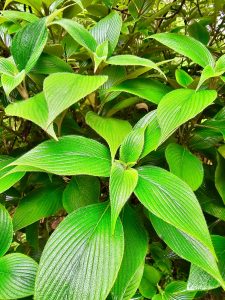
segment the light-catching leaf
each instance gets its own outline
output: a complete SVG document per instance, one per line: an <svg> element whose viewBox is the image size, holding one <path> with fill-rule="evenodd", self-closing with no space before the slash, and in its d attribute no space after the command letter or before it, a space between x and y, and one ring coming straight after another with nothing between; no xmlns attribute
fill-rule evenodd
<svg viewBox="0 0 225 300"><path fill-rule="evenodd" d="M138 178L138 172L134 169L130 168L126 168L123 165L116 161L112 165L110 177L109 189L110 197L111 211L112 231L114 231L117 219L123 207L133 192L137 184Z"/></svg>
<svg viewBox="0 0 225 300"><path fill-rule="evenodd" d="M41 54L46 43L48 38L48 34L46 26L46 22L45 17L33 23L29 24L16 33L12 41L11 51L16 64L19 70L20 71L25 70L28 74L34 66Z"/></svg>
<svg viewBox="0 0 225 300"><path fill-rule="evenodd" d="M43 142L10 164L24 167L23 166L29 170L34 168L59 175L80 175L84 174L88 175L108 177L110 173L111 161L109 150L103 145L94 140L79 136L75 136L74 135L61 137L58 142L51 140Z"/></svg>
<svg viewBox="0 0 225 300"><path fill-rule="evenodd" d="M0 193L2 193L9 189L11 187L22 178L25 174L24 172L20 172L12 174L6 175L9 172L14 168L10 166L9 167L7 166L15 160L16 159L6 156L0 156Z"/></svg>
<svg viewBox="0 0 225 300"><path fill-rule="evenodd" d="M166 222L172 225L177 229L182 231L191 238L195 239L206 248L214 255L214 251L205 219L197 199L189 186L176 176L161 168L150 166L139 167L139 178L135 193L138 198L147 209L152 213Z"/></svg>
<svg viewBox="0 0 225 300"><path fill-rule="evenodd" d="M13 225L14 231L20 230L20 229L32 224L41 219L53 215L57 212L62 208L62 193L63 189L60 187L47 187L35 190L30 193L20 201L15 211L13 218Z"/></svg>
<svg viewBox="0 0 225 300"><path fill-rule="evenodd" d="M108 55L111 56L115 49L118 42L122 25L122 20L119 14L115 11L113 11L107 16L99 21L90 31L90 32L99 45L100 44L104 43L102 42L108 41L109 45L108 51Z"/></svg>
<svg viewBox="0 0 225 300"><path fill-rule="evenodd" d="M151 151L156 150L160 140L161 132L157 118L157 110L153 110L147 114L142 118L138 121L134 127L134 129L139 128L145 128L144 139L144 145L140 158L142 158L151 152Z"/></svg>
<svg viewBox="0 0 225 300"><path fill-rule="evenodd" d="M124 81L118 85L111 88L110 91L118 92L125 92L133 94L140 97L153 103L158 104L165 95L171 91L171 89L167 86L157 81L151 79L143 78L135 78L137 79L133 79Z"/></svg>
<svg viewBox="0 0 225 300"><path fill-rule="evenodd" d="M192 77L187 73L183 70L181 69L177 69L175 73L176 80L178 83L180 85L184 87L188 87L188 85L190 85L193 81Z"/></svg>
<svg viewBox="0 0 225 300"><path fill-rule="evenodd" d="M34 294L34 290L35 277L37 271L38 265L33 259L25 255L18 253L13 253L0 258L0 299L16 299L26 297Z"/></svg>
<svg viewBox="0 0 225 300"><path fill-rule="evenodd" d="M31 121L39 126L44 130L51 136L56 139L57 139L53 128L53 124L48 125L47 120L48 122L48 109L46 100L43 92L37 94L33 97L25 100L12 103L7 106L5 110L5 113L10 116L17 116Z"/></svg>
<svg viewBox="0 0 225 300"><path fill-rule="evenodd" d="M190 271L188 282L188 289L191 290L208 290L216 288L220 286L219 282L216 280L208 273L198 267L194 265L192 265ZM224 257L225 251L225 238L221 236L212 236L212 239L213 243L218 259L218 266L221 272L221 274L224 280L225 280L225 255Z"/></svg>
<svg viewBox="0 0 225 300"><path fill-rule="evenodd" d="M204 172L202 162L194 155L187 149L180 145L173 143L172 143L167 146L165 154L166 154L166 159L169 165L170 171L170 172L174 174L186 182L192 189L194 191L198 189L202 183L203 179Z"/></svg>
<svg viewBox="0 0 225 300"><path fill-rule="evenodd" d="M161 274L157 269L150 265L145 264L143 276L139 287L139 290L142 295L143 296L148 299L152 299L152 298L157 292L157 285L161 278Z"/></svg>
<svg viewBox="0 0 225 300"><path fill-rule="evenodd" d="M150 36L154 39L172 49L180 54L181 54L189 58L194 62L198 64L203 67L207 66L208 65L214 66L215 62L213 57L207 48L200 42L191 37L174 33L160 33Z"/></svg>
<svg viewBox="0 0 225 300"><path fill-rule="evenodd" d="M64 73L55 73L48 76L44 82L44 93L46 98L48 109L48 124L50 125L57 116L66 109L70 106L97 89L103 84L105 83L108 78L107 76L88 76L76 74Z"/></svg>
<svg viewBox="0 0 225 300"><path fill-rule="evenodd" d="M128 121L118 119L114 118L108 118L99 116L95 113L90 111L91 112L88 112L85 119L87 124L99 134L99 135L105 139L109 146L111 153L113 159L120 145L124 139L132 129L132 127Z"/></svg>
<svg viewBox="0 0 225 300"><path fill-rule="evenodd" d="M215 72L217 73L221 73L221 76L225 71L225 54L221 56L217 61L215 67Z"/></svg>
<svg viewBox="0 0 225 300"><path fill-rule="evenodd" d="M121 218L122 220L124 231L124 240L125 246L123 259L121 267L115 283L111 292L112 299L119 300L129 300L135 293L139 285L143 273L144 261L147 251L147 247L148 241L147 234L145 230L140 223L140 221L135 211L128 206L125 206L123 214Z"/></svg>
<svg viewBox="0 0 225 300"><path fill-rule="evenodd" d="M22 82L25 77L25 72L24 70L19 73L15 75L11 75L3 74L1 77L1 82L6 95L9 96L10 93Z"/></svg>
<svg viewBox="0 0 225 300"><path fill-rule="evenodd" d="M187 260L208 272L215 278L220 281L221 285L225 286L224 282L219 271L215 257L212 254L205 246L194 238L180 230L177 229L173 226L152 214L150 214L150 218L151 222L157 233L166 243L172 250L182 258Z"/></svg>
<svg viewBox="0 0 225 300"><path fill-rule="evenodd" d="M150 69L154 69L156 70L164 76L165 76L164 74L157 65L152 61L148 59L139 57L134 55L125 54L123 55L119 55L110 57L106 62L107 63L112 65L129 66L138 66L147 67Z"/></svg>
<svg viewBox="0 0 225 300"><path fill-rule="evenodd" d="M81 207L93 204L99 201L100 193L100 184L99 180L95 177L91 176L85 176L81 175L79 176L74 176L69 183L63 193L63 206L68 213L70 213L75 210Z"/></svg>
<svg viewBox="0 0 225 300"><path fill-rule="evenodd" d="M44 250L41 259L36 281L35 295L35 299L48 300L72 299L93 300L105 300L111 289L117 276L122 260L124 248L124 241L122 225L120 221L117 222L114 235L111 234L111 227L110 212L108 203L101 203L88 206L77 210L67 216L50 237Z"/></svg>
<svg viewBox="0 0 225 300"><path fill-rule="evenodd" d="M162 98L158 107L157 111L157 115L159 123L161 130L161 143L167 139L178 127L190 119L194 117L208 106L213 103L217 96L217 92L214 90L204 90L196 91L189 89L178 89L169 93Z"/></svg>
<svg viewBox="0 0 225 300"><path fill-rule="evenodd" d="M216 74L213 67L209 65L207 66L203 69L203 70L201 74L201 76L199 80L198 86L197 86L196 90L198 90L204 82L210 78L214 77L218 74Z"/></svg>
<svg viewBox="0 0 225 300"><path fill-rule="evenodd" d="M3 256L7 251L8 250L12 240L13 234L13 230L12 221L10 216L8 212L5 207L1 204L0 205L0 256ZM1 269L0 272L1 274Z"/></svg>
<svg viewBox="0 0 225 300"><path fill-rule="evenodd" d="M60 20L54 21L53 24L57 24L64 28L71 36L76 42L91 52L95 52L97 45L97 43L93 36L80 24L74 21L75 20L66 19L62 19Z"/></svg>

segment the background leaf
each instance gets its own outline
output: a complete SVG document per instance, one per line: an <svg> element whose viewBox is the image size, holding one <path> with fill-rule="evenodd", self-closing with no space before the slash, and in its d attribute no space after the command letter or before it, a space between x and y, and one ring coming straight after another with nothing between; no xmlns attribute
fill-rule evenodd
<svg viewBox="0 0 225 300"><path fill-rule="evenodd" d="M121 222L117 222L114 235L111 234L111 230L110 211L108 207L108 203L101 203L88 206L75 211L68 216L59 226L51 236L43 252L36 281L35 295L36 299L75 299L102 300L106 298L115 280L121 264L123 255L123 232Z"/></svg>
<svg viewBox="0 0 225 300"><path fill-rule="evenodd" d="M100 193L100 184L99 180L95 177L89 176L85 176L82 175L78 176L74 176L66 187L63 193L63 206L65 210L69 213L81 207L93 204L99 201Z"/></svg>
<svg viewBox="0 0 225 300"><path fill-rule="evenodd" d="M170 168L170 172L174 174L186 182L192 189L194 191L198 189L202 183L203 179L204 172L202 163L199 158L198 158L194 155L187 149L180 145L173 143L172 143L167 146L165 154L166 154L166 159L168 163Z"/></svg>

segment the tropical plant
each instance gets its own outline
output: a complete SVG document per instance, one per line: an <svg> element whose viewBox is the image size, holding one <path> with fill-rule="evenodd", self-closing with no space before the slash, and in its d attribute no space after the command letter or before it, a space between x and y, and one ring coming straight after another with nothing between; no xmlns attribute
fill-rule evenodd
<svg viewBox="0 0 225 300"><path fill-rule="evenodd" d="M208 295L223 297L225 288L225 213L225 138L224 76L225 68L224 39L225 1L168 1L134 0L129 1L7 0L1 2L0 31L1 118L0 192L0 299L73 300L137 299L172 300L203 298Z"/></svg>

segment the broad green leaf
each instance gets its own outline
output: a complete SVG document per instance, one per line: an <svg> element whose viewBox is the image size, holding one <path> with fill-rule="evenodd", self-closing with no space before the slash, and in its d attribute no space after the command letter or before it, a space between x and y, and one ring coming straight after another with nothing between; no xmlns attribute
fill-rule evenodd
<svg viewBox="0 0 225 300"><path fill-rule="evenodd" d="M209 41L210 37L209 33L205 26L201 25L200 22L198 22L194 21L191 25L189 25L187 29L189 34L194 38L204 44L207 45Z"/></svg>
<svg viewBox="0 0 225 300"><path fill-rule="evenodd" d="M121 267L115 283L111 291L112 299L121 300L128 300L132 298L136 291L139 285L143 272L143 267L145 258L147 251L148 240L147 235L145 230L140 223L140 221L135 211L128 206L126 206L124 210L123 214L121 218L122 220L124 231L124 240L125 246L123 259Z"/></svg>
<svg viewBox="0 0 225 300"><path fill-rule="evenodd" d="M53 124L48 125L47 120L48 122L48 109L46 100L43 92L38 94L37 93L34 97L21 101L15 102L11 104L8 105L5 110L5 113L10 116L15 116L23 118L31 121L39 126L44 130L51 136L56 139L57 139L53 128Z"/></svg>
<svg viewBox="0 0 225 300"><path fill-rule="evenodd" d="M221 73L221 76L225 71L225 54L221 56L217 61L215 67L215 72L217 73Z"/></svg>
<svg viewBox="0 0 225 300"><path fill-rule="evenodd" d="M179 126L186 122L190 119L194 117L208 106L213 103L217 96L217 92L213 90L204 90L196 91L188 89L177 89L165 95L160 102L157 110L157 114L159 125L161 129L161 143L167 139Z"/></svg>
<svg viewBox="0 0 225 300"><path fill-rule="evenodd" d="M145 166L139 168L139 180L135 192L136 196L149 211L166 222L173 226L177 229L182 231L197 241L214 254L214 251L210 237L205 219L197 199L189 186L175 175L163 169L158 167Z"/></svg>
<svg viewBox="0 0 225 300"><path fill-rule="evenodd" d="M120 148L120 159L122 162L130 164L131 166L135 164L136 164L142 153L144 147L145 137L145 128L135 128L127 135Z"/></svg>
<svg viewBox="0 0 225 300"><path fill-rule="evenodd" d="M2 256L6 253L9 248L12 241L13 234L13 230L12 221L10 216L8 212L5 207L1 204L0 205L0 256ZM1 269L0 272L1 274Z"/></svg>
<svg viewBox="0 0 225 300"><path fill-rule="evenodd" d="M11 187L23 177L25 173L24 172L20 172L12 174L7 175L7 173L11 171L14 168L10 166L7 166L15 160L15 159L8 157L0 156L0 193L2 193L9 189Z"/></svg>
<svg viewBox="0 0 225 300"><path fill-rule="evenodd" d="M0 258L0 298L5 300L8 299L16 299L26 297L30 295L33 295L34 291L35 276L37 271L38 265L33 259L23 254L17 253L13 253Z"/></svg>
<svg viewBox="0 0 225 300"><path fill-rule="evenodd" d="M64 28L75 41L86 49L91 52L95 52L97 45L97 43L93 36L80 24L74 21L75 20L66 19L63 19L55 21L51 24L57 24Z"/></svg>
<svg viewBox="0 0 225 300"><path fill-rule="evenodd" d="M199 89L204 82L210 78L215 77L216 75L216 74L212 66L209 65L205 67L202 72L201 75L198 85L196 89L197 90Z"/></svg>
<svg viewBox="0 0 225 300"><path fill-rule="evenodd" d="M34 66L41 54L46 43L48 38L48 34L45 22L46 22L45 17L33 23L29 24L20 30L14 37L12 41L11 52L19 71L25 70L28 74Z"/></svg>
<svg viewBox="0 0 225 300"><path fill-rule="evenodd" d="M43 171L59 175L81 175L83 174L97 176L108 177L110 173L111 161L109 150L103 145L94 140L79 136L65 136L56 141L51 140L43 142L19 158L10 165L24 166L32 169L33 167Z"/></svg>
<svg viewBox="0 0 225 300"><path fill-rule="evenodd" d="M0 74L3 73L1 74L10 75L15 75L19 72L18 71L12 58L12 57L7 58L1 57L0 60Z"/></svg>
<svg viewBox="0 0 225 300"><path fill-rule="evenodd" d="M176 69L175 75L176 79L176 80L180 86L187 87L193 82L193 78L187 73L183 70L181 69Z"/></svg>
<svg viewBox="0 0 225 300"><path fill-rule="evenodd" d="M35 15L31 13L19 11L13 10L2 10L0 14L9 20L12 21L20 20L24 20L31 23L39 20L39 18Z"/></svg>
<svg viewBox="0 0 225 300"><path fill-rule="evenodd" d="M10 75L4 74L1 76L1 82L6 95L9 96L9 95L12 91L13 90L22 82L25 77L25 72L24 70L19 73L13 76L14 75Z"/></svg>
<svg viewBox="0 0 225 300"><path fill-rule="evenodd" d="M108 77L106 76L91 76L75 74L65 73L55 73L47 77L44 82L44 92L46 100L48 107L48 124L50 125L57 116L62 112L73 104L77 102L84 97L91 93L97 89L103 84L105 83Z"/></svg>
<svg viewBox="0 0 225 300"><path fill-rule="evenodd" d="M219 282L216 280L208 273L198 267L194 265L192 265L190 271L188 282L188 289L191 290L208 290L216 288L220 286ZM225 251L225 238L221 236L212 236L212 239L213 243L218 259L218 266L221 272L221 274L224 280L225 280L225 255L224 257Z"/></svg>
<svg viewBox="0 0 225 300"><path fill-rule="evenodd" d="M219 152L217 155L217 164L215 174L215 184L216 188L220 195L225 205L225 187L224 183L225 177L225 158L222 156L223 154L224 145L219 148Z"/></svg>
<svg viewBox="0 0 225 300"><path fill-rule="evenodd" d="M70 65L58 57L44 53L43 53L38 60L34 67L31 71L32 73L43 74L50 74L60 72L73 72L73 71Z"/></svg>
<svg viewBox="0 0 225 300"><path fill-rule="evenodd" d="M111 289L116 279L122 261L124 248L124 241L122 225L120 221L117 222L114 235L111 234L111 227L110 212L108 203L100 203L81 208L68 215L60 224L48 240L42 255L36 280L35 295L35 299L48 300L71 299L94 300L105 300Z"/></svg>
<svg viewBox="0 0 225 300"><path fill-rule="evenodd" d="M161 100L167 93L171 91L171 89L167 86L157 81L151 79L143 78L136 78L138 79L133 79L124 81L118 85L111 88L110 91L117 91L130 93L138 96L153 103L158 104Z"/></svg>
<svg viewBox="0 0 225 300"><path fill-rule="evenodd" d="M172 49L180 54L185 56L191 59L194 63L198 64L203 67L207 66L208 65L214 66L215 62L213 57L207 48L200 42L191 37L174 33L160 33L156 34L150 36L159 42Z"/></svg>
<svg viewBox="0 0 225 300"><path fill-rule="evenodd" d="M91 28L90 32L99 45L100 44L104 43L102 42L108 41L108 51L108 55L111 56L115 49L117 45L119 38L122 25L122 20L119 14L115 11L114 11L109 14L109 15L102 19L92 28Z"/></svg>
<svg viewBox="0 0 225 300"><path fill-rule="evenodd" d="M144 145L140 158L142 158L148 154L152 151L156 149L159 143L161 133L157 118L157 112L158 111L154 110L147 114L142 118L138 121L134 127L134 129L139 128L145 128L144 139Z"/></svg>
<svg viewBox="0 0 225 300"><path fill-rule="evenodd" d="M177 176L188 184L192 189L194 191L198 189L202 183L204 174L203 166L201 161L187 149L180 145L173 143L172 143L167 146L165 153L167 162L168 162L170 170L170 172Z"/></svg>
<svg viewBox="0 0 225 300"><path fill-rule="evenodd" d="M65 210L69 213L81 207L93 204L99 201L100 193L100 184L99 180L95 177L91 176L85 176L79 175L81 176L74 176L69 183L63 193L63 206Z"/></svg>
<svg viewBox="0 0 225 300"><path fill-rule="evenodd" d="M128 121L118 119L114 118L110 118L98 116L96 113L89 111L91 112L88 112L85 119L87 124L88 125L97 132L100 136L104 138L108 144L110 149L112 158L114 158L115 155L120 145L125 138L132 129L132 127Z"/></svg>
<svg viewBox="0 0 225 300"><path fill-rule="evenodd" d="M110 197L111 213L112 229L113 233L116 223L118 217L123 207L133 192L137 184L138 178L138 174L136 170L131 168L127 168L118 162L117 161L112 164L112 165L110 177L109 189Z"/></svg>
<svg viewBox="0 0 225 300"><path fill-rule="evenodd" d="M51 216L58 212L62 207L62 188L58 187L47 187L35 190L30 193L20 201L15 211L13 218L13 225L14 231L20 230L20 229L32 224L41 219L46 217Z"/></svg>
<svg viewBox="0 0 225 300"><path fill-rule="evenodd" d="M190 291L187 290L187 283L183 281L171 281L166 287L163 293L162 294L160 299L164 300L193 300L195 297L196 292ZM152 300L159 300L159 299L155 299L154 296Z"/></svg>
<svg viewBox="0 0 225 300"><path fill-rule="evenodd" d="M155 69L156 70L164 76L165 76L164 74L156 64L152 61L148 59L139 57L134 55L125 54L123 55L119 55L110 57L110 58L105 62L112 65L116 65L133 66L140 66L147 67L151 69Z"/></svg>
<svg viewBox="0 0 225 300"><path fill-rule="evenodd" d="M157 285L161 278L161 274L157 269L152 266L148 265L145 265L143 276L140 284L139 289L140 292L145 298L150 299L157 293Z"/></svg>
<svg viewBox="0 0 225 300"><path fill-rule="evenodd" d="M208 272L215 278L220 281L223 286L225 286L224 282L219 271L216 260L212 253L201 243L194 238L180 230L177 229L173 226L152 214L150 214L150 219L154 228L157 233L172 250L182 258L187 260Z"/></svg>

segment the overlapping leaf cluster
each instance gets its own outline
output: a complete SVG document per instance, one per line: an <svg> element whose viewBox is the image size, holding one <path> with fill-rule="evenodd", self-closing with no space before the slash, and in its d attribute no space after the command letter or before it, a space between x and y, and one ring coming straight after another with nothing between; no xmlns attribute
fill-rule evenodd
<svg viewBox="0 0 225 300"><path fill-rule="evenodd" d="M225 220L225 185L224 181L225 159L224 137L225 133L224 85L225 57L222 37L225 5L215 0L208 9L203 1L193 5L192 1L153 1L143 0L119 1L7 0L2 3L0 19L1 43L0 71L1 79L1 119L0 193L0 299L38 299L42 300L73 299L96 300L117 299L194 299L215 291L222 295L225 288L225 233L222 225Z"/></svg>

